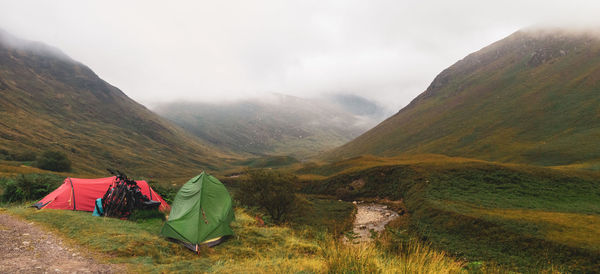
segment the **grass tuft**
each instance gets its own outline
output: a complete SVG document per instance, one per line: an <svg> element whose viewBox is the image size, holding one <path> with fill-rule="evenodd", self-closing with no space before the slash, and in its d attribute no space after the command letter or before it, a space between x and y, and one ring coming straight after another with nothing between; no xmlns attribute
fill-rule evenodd
<svg viewBox="0 0 600 274"><path fill-rule="evenodd" d="M407 243L398 249L397 245L394 249L384 247L388 244L393 244L388 241L382 248L371 242L354 245L350 244L345 244L337 240L329 240L321 244L322 255L325 260L327 267L327 273L457 273L463 270L464 264L448 256L443 252L435 251L429 246L414 240Z"/></svg>

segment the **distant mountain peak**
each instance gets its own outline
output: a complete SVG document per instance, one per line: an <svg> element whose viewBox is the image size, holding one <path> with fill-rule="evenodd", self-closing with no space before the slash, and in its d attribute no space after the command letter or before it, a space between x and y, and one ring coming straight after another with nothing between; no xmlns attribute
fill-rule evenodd
<svg viewBox="0 0 600 274"><path fill-rule="evenodd" d="M24 51L24 54L31 54L40 55L48 57L52 57L61 59L67 61L76 62L59 49L55 47L53 47L41 42L27 40L19 38L0 28L0 47L3 47L7 49L19 50Z"/></svg>
<svg viewBox="0 0 600 274"><path fill-rule="evenodd" d="M259 98L251 98L225 103L188 103L181 102L159 105L155 109L158 113L193 133L202 139L217 146L226 147L233 151L258 155L271 154L305 157L342 144L361 134L372 126L375 122L354 113L347 111L330 100L322 99L309 99L280 94L272 94Z"/></svg>

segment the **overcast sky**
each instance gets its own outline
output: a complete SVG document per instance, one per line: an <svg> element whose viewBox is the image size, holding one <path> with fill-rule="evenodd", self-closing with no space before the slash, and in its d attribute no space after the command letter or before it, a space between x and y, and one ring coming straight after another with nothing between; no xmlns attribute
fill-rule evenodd
<svg viewBox="0 0 600 274"><path fill-rule="evenodd" d="M224 100L271 93L281 93L310 98L329 93L351 93L374 100L397 111L424 90L439 72L470 53L525 27L538 24L590 24L600 17L600 2L596 1L402 1L303 0L293 1L274 0L206 1L81 1L55 1L0 0L0 27L22 38L40 41L59 48L73 58L91 67L100 77L121 89L132 98L146 105L173 100Z"/></svg>

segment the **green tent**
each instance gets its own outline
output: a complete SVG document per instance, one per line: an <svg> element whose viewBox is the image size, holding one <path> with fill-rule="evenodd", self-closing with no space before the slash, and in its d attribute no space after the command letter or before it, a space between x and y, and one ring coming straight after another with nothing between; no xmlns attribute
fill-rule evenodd
<svg viewBox="0 0 600 274"><path fill-rule="evenodd" d="M202 172L201 174L191 179L183 185L175 197L168 220L162 228L161 235L179 241L189 248L196 251L198 250L198 245L204 245L213 246L221 242L224 236L234 235L229 225L234 219L234 212L232 208L232 200L226 188L219 180L212 176Z"/></svg>

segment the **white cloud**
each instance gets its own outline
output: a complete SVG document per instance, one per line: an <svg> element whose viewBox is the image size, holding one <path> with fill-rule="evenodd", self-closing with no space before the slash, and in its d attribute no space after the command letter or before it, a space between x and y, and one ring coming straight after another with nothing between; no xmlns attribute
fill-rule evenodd
<svg viewBox="0 0 600 274"><path fill-rule="evenodd" d="M439 72L465 56L521 28L536 24L584 24L595 23L600 5L592 1L283 1L80 1L76 0L40 1L21 0L17 1L0 0L0 27L23 38L41 41L59 48L72 57L89 66L108 82L120 88L131 97L143 103L180 99L195 100L221 100L276 92L305 97L334 92L349 92L375 100L391 108L399 109L424 90Z"/></svg>

